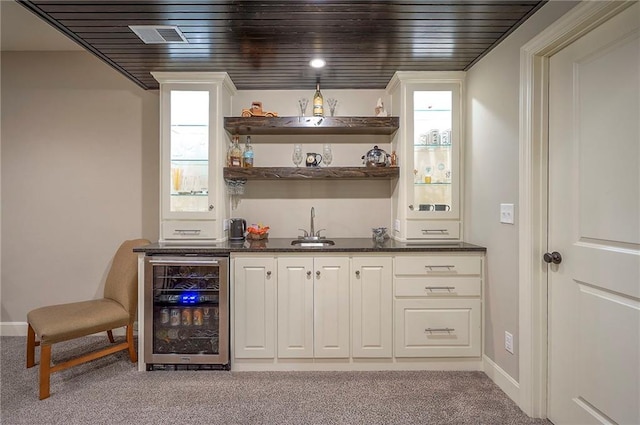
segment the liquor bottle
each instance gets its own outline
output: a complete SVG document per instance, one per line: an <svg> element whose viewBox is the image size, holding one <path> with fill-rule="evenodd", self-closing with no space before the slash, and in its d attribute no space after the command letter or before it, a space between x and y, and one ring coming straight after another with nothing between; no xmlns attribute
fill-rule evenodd
<svg viewBox="0 0 640 425"><path fill-rule="evenodd" d="M233 143L230 149L229 158L229 167L242 167L242 150L239 144L239 136L233 136Z"/></svg>
<svg viewBox="0 0 640 425"><path fill-rule="evenodd" d="M320 116L320 117L324 116L323 101L323 97L320 91L319 84L319 82L317 82L316 90L313 97L313 116Z"/></svg>
<svg viewBox="0 0 640 425"><path fill-rule="evenodd" d="M254 159L254 154L253 149L251 145L251 140L250 136L247 136L244 150L243 155L243 165L246 169L247 168L253 167Z"/></svg>

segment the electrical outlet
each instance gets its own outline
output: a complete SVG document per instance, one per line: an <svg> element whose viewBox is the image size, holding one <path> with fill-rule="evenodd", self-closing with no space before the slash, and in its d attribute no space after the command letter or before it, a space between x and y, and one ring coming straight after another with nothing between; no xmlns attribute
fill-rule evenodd
<svg viewBox="0 0 640 425"><path fill-rule="evenodd" d="M500 221L501 223L510 224L514 224L515 217L514 216L514 211L515 209L514 204L500 204Z"/></svg>
<svg viewBox="0 0 640 425"><path fill-rule="evenodd" d="M505 332L505 349L512 354L514 354L513 341L513 335L510 333L506 331Z"/></svg>
<svg viewBox="0 0 640 425"><path fill-rule="evenodd" d="M223 223L223 231L225 231L229 230L230 222L230 220L229 219L225 219Z"/></svg>
<svg viewBox="0 0 640 425"><path fill-rule="evenodd" d="M399 232L400 230L400 221L399 219L395 219L393 225L393 229L395 232Z"/></svg>

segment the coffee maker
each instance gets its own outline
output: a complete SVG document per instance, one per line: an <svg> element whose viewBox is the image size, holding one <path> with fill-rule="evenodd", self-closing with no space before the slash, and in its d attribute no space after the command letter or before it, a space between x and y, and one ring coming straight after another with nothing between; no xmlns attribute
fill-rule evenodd
<svg viewBox="0 0 640 425"><path fill-rule="evenodd" d="M245 234L247 226L245 220L241 218L231 218L229 225L229 240L234 241L245 240Z"/></svg>

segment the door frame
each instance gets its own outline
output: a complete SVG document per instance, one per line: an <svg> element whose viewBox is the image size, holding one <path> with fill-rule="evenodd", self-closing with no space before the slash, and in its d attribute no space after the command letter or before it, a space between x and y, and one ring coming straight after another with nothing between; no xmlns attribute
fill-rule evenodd
<svg viewBox="0 0 640 425"><path fill-rule="evenodd" d="M524 45L520 51L519 193L519 354L519 380L518 405L528 416L547 418L547 368L548 364L547 301L547 266L542 261L542 254L547 251L548 139L548 101L549 59L554 54L613 16L636 2L632 0L623 2L603 1L584 1L572 9Z"/></svg>

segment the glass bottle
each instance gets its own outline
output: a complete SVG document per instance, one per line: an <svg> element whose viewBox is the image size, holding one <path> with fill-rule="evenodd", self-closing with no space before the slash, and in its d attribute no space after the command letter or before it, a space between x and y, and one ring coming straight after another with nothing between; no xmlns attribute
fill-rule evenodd
<svg viewBox="0 0 640 425"><path fill-rule="evenodd" d="M229 167L242 167L242 150L239 144L239 136L233 136L233 143L230 150L229 159Z"/></svg>
<svg viewBox="0 0 640 425"><path fill-rule="evenodd" d="M254 154L253 149L251 145L251 137L247 136L244 150L243 155L243 165L246 169L247 168L253 167L254 159Z"/></svg>
<svg viewBox="0 0 640 425"><path fill-rule="evenodd" d="M319 81L318 81L316 86L316 90L313 97L313 116L320 116L320 117L324 116L323 103L323 97L320 91L319 85Z"/></svg>

